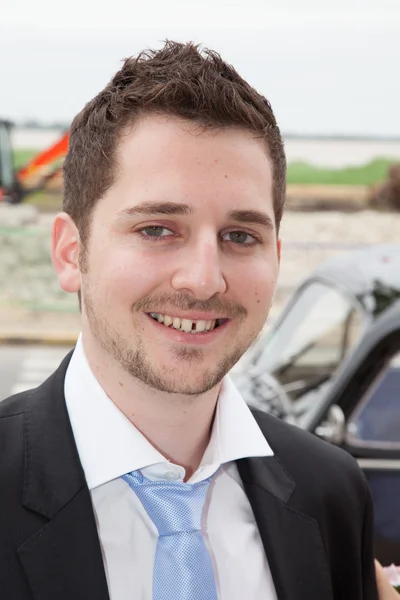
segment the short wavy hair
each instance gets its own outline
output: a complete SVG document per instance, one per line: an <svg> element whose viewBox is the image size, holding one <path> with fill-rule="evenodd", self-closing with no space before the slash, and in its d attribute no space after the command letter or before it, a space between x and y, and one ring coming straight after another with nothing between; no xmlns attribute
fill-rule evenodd
<svg viewBox="0 0 400 600"><path fill-rule="evenodd" d="M83 242L89 234L91 215L96 203L112 185L117 171L116 150L122 134L140 116L151 113L169 115L189 120L207 129L238 127L253 133L265 141L266 151L271 161L273 176L273 201L276 226L279 231L286 195L286 161L283 140L270 103L241 77L234 68L226 63L216 52L192 43L179 43L167 40L161 49L143 51L136 57L131 57L125 60L122 67L100 93L90 101L74 119L70 131L69 148L64 164L64 191L63 210L69 214L77 226Z"/></svg>

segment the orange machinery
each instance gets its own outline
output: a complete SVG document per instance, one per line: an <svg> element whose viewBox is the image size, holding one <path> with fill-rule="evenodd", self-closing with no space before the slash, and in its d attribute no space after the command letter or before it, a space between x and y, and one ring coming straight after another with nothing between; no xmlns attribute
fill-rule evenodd
<svg viewBox="0 0 400 600"><path fill-rule="evenodd" d="M57 178L60 174L62 161L67 152L68 146L68 132L64 133L53 145L37 154L27 162L28 163L18 170L15 170L13 164L13 152L11 142L11 133L12 123L4 120L0 120L0 201L6 201L13 204L21 202L26 195L39 191L48 186L51 181Z"/></svg>

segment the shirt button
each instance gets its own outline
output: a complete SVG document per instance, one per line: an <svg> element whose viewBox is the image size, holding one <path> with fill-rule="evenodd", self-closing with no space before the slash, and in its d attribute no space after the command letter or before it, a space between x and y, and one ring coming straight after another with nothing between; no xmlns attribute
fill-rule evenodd
<svg viewBox="0 0 400 600"><path fill-rule="evenodd" d="M173 471L168 471L165 476L168 481L175 481L180 478L178 473Z"/></svg>

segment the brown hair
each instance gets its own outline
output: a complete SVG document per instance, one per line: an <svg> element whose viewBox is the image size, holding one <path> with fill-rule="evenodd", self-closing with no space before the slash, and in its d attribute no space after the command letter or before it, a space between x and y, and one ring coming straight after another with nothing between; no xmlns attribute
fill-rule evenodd
<svg viewBox="0 0 400 600"><path fill-rule="evenodd" d="M162 49L145 51L137 56L126 59L122 67L103 90L85 106L73 121L70 131L69 148L64 164L64 196L63 209L74 219L84 243L89 233L91 213L96 203L112 185L116 170L116 150L121 134L137 117L152 112L166 114L193 121L206 128L239 127L254 133L264 139L273 168L273 197L276 225L279 229L286 195L286 161L282 138L269 102L253 88L229 65L215 52L190 43L167 41Z"/></svg>

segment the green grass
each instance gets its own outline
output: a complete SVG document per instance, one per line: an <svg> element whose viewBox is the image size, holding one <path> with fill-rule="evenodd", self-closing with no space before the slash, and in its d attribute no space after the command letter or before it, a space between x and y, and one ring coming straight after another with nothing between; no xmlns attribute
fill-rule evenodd
<svg viewBox="0 0 400 600"><path fill-rule="evenodd" d="M21 149L19 150L15 150L14 153L14 166L17 170L24 166L33 156L38 153L38 149Z"/></svg>
<svg viewBox="0 0 400 600"><path fill-rule="evenodd" d="M396 162L400 162L400 159L378 158L365 165L338 169L322 168L308 163L300 162L292 163L288 165L287 179L288 184L300 184L343 185L365 185L367 186L384 181L387 177L387 172L390 165ZM34 149L22 149L14 152L14 164L17 169L26 164L38 151Z"/></svg>
<svg viewBox="0 0 400 600"><path fill-rule="evenodd" d="M301 162L288 164L287 181L290 184L312 184L335 185L363 185L367 186L387 180L388 167L395 162L400 162L400 159L378 158L369 163L360 166L337 169L322 168Z"/></svg>
<svg viewBox="0 0 400 600"><path fill-rule="evenodd" d="M42 212L52 212L61 210L62 200L61 194L47 192L45 191L41 191L26 196L25 202L34 206Z"/></svg>

